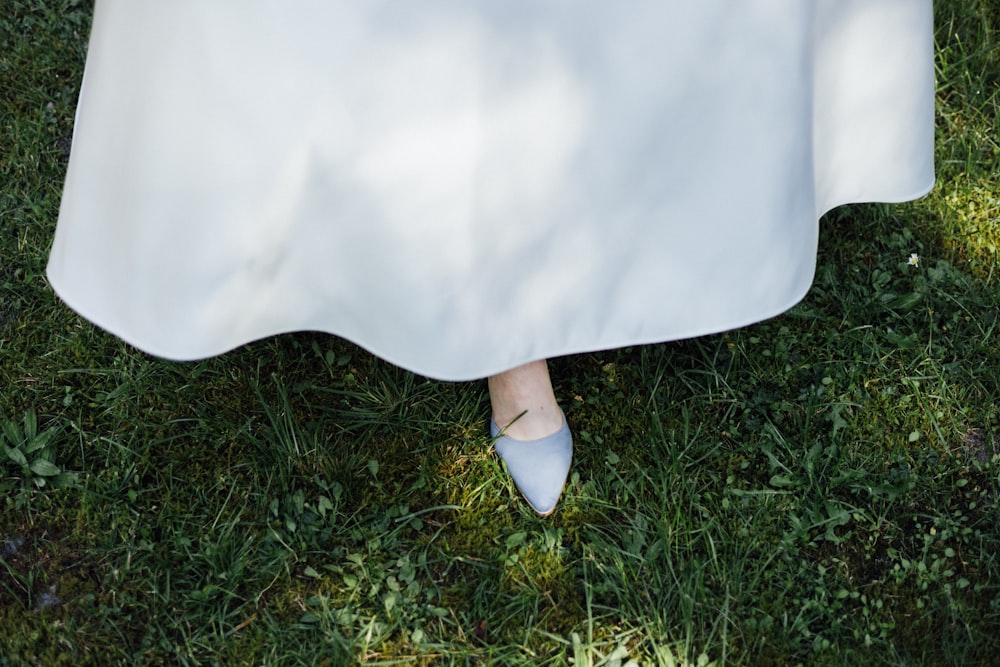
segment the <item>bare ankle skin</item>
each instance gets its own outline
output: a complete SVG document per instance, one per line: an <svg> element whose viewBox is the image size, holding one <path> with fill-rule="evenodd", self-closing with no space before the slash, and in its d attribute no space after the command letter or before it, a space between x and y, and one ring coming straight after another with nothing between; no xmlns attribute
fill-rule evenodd
<svg viewBox="0 0 1000 667"><path fill-rule="evenodd" d="M498 427L509 437L519 440L536 440L557 432L562 426L563 416L553 392L546 361L538 360L487 378L494 419Z"/></svg>

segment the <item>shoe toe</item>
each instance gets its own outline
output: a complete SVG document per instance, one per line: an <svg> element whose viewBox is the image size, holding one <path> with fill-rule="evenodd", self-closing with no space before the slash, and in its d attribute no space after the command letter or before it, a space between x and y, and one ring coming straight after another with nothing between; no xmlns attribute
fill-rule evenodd
<svg viewBox="0 0 1000 667"><path fill-rule="evenodd" d="M498 436L494 446L518 489L535 512L543 516L551 513L559 500L567 478L572 458L572 436L565 419L562 428L553 435L535 441L519 441L506 436ZM499 435L495 424L490 426L494 436Z"/></svg>

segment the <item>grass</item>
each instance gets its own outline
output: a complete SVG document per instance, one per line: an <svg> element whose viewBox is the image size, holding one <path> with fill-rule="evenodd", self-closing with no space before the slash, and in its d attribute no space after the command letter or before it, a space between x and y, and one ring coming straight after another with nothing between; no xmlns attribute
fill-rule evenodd
<svg viewBox="0 0 1000 667"><path fill-rule="evenodd" d="M1000 173L1000 12L990 0L937 2L939 183L932 195L911 205L842 207L825 219L816 284L804 302L782 317L724 335L553 360L555 386L577 433L578 455L563 501L553 518L539 520L521 501L487 445L485 387L432 382L394 368L343 341L319 334L287 334L193 365L148 358L87 324L59 304L42 277L59 201L91 5L73 0L3 0L0 28L0 429L8 455L0 466L0 665L275 665L404 664L543 665L980 665L1000 661L1000 413L1000 293L997 177Z"/></svg>

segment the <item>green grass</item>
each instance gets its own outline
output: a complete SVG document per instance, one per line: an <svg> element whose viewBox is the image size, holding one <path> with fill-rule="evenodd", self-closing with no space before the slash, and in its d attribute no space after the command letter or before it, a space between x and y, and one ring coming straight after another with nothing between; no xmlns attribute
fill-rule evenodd
<svg viewBox="0 0 1000 667"><path fill-rule="evenodd" d="M556 515L539 520L520 499L487 445L485 386L432 382L389 366L344 341L317 334L282 335L194 365L148 358L84 322L58 303L42 275L58 206L92 3L69 0L0 0L0 436L12 453L0 465L0 665L337 665L341 664L604 665L975 665L1000 663L1000 307L998 177L1000 173L1000 8L991 0L938 1L938 187L915 204L840 208L825 219L816 284L804 302L782 317L724 335L555 360L552 377L579 441L572 479Z"/></svg>

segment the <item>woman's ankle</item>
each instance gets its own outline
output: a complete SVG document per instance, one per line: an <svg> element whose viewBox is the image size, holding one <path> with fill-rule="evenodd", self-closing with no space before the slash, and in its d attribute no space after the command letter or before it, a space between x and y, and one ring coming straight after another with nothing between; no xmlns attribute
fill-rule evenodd
<svg viewBox="0 0 1000 667"><path fill-rule="evenodd" d="M489 378L488 383L495 424L508 436L517 440L535 440L546 437L558 431L562 426L564 418L553 393L546 362L542 360L523 365Z"/></svg>
<svg viewBox="0 0 1000 667"><path fill-rule="evenodd" d="M494 420L503 434L515 440L524 441L530 441L542 439L559 431L563 427L564 418L557 405L554 410L541 411L537 410L524 411L512 419L505 420L494 415Z"/></svg>

